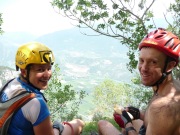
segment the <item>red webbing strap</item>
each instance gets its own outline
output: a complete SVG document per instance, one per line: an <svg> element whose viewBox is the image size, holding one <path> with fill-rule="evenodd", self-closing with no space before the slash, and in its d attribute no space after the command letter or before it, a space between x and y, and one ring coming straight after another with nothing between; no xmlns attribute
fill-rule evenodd
<svg viewBox="0 0 180 135"><path fill-rule="evenodd" d="M8 118L11 114L12 115L13 112L17 110L16 109L22 105L27 101L29 100L27 99L31 99L35 97L35 94L33 93L30 94L22 98L14 103L9 107L5 113L0 119L0 129L2 127L4 123Z"/></svg>
<svg viewBox="0 0 180 135"><path fill-rule="evenodd" d="M72 135L74 135L74 130L71 124L67 122L63 122L64 126L66 124L70 126L72 133Z"/></svg>

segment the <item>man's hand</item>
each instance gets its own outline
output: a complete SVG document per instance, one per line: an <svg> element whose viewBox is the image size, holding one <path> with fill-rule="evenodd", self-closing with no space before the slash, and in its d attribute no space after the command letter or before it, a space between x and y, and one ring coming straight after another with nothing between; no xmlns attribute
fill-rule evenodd
<svg viewBox="0 0 180 135"><path fill-rule="evenodd" d="M113 113L114 119L118 125L122 128L125 128L125 125L130 122L132 122L131 119L126 111L124 111L126 110L122 111L122 115L114 113L114 115Z"/></svg>
<svg viewBox="0 0 180 135"><path fill-rule="evenodd" d="M132 113L132 115L135 121L135 119L140 119L140 113L139 109L132 106L128 106L130 107L126 107L126 111L128 111L131 115Z"/></svg>

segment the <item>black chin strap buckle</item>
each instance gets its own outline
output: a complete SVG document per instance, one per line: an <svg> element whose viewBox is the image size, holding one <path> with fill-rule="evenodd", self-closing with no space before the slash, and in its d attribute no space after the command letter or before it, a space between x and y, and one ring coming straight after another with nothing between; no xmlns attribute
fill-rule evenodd
<svg viewBox="0 0 180 135"><path fill-rule="evenodd" d="M167 76L168 75L173 71L169 71L171 72L166 72L162 74L161 78L153 85L151 86L156 86L157 88L154 93L157 97L158 93L157 93L159 88L159 84L161 84Z"/></svg>

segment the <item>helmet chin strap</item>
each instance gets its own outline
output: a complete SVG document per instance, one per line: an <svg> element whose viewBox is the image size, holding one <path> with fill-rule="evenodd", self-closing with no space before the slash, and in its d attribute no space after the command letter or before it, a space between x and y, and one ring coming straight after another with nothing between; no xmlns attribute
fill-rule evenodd
<svg viewBox="0 0 180 135"><path fill-rule="evenodd" d="M154 93L157 97L158 93L159 87L159 84L161 84L167 76L168 75L172 72L170 71L171 72L166 72L162 74L161 78L155 83L151 86L156 86L157 87Z"/></svg>
<svg viewBox="0 0 180 135"><path fill-rule="evenodd" d="M167 66L169 58L168 56L166 59L164 68L162 74L161 78L156 82L152 85L150 86L156 86L157 87L155 91L154 92L155 95L157 96L158 95L159 85L164 81L167 76L168 75L173 71L167 72L166 71Z"/></svg>

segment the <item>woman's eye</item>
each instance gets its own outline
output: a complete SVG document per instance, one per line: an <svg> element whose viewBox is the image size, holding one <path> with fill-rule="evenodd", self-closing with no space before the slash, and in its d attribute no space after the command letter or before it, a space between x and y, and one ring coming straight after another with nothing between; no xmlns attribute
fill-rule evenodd
<svg viewBox="0 0 180 135"><path fill-rule="evenodd" d="M50 70L51 70L51 66L50 68L47 69Z"/></svg>
<svg viewBox="0 0 180 135"><path fill-rule="evenodd" d="M45 70L41 68L40 68L36 71L43 72Z"/></svg>

